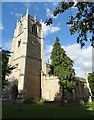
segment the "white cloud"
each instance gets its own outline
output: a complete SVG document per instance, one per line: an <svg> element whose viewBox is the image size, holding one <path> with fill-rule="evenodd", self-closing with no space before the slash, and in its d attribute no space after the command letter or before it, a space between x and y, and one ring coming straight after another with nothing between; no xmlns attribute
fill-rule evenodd
<svg viewBox="0 0 94 120"><path fill-rule="evenodd" d="M60 27L51 25L50 26L46 26L46 24L42 23L42 26L44 37L48 35L50 33L54 33L60 30Z"/></svg>
<svg viewBox="0 0 94 120"><path fill-rule="evenodd" d="M46 45L45 48L45 60L46 64L48 61L51 62L50 57L51 52L53 47L51 46L53 45Z"/></svg>
<svg viewBox="0 0 94 120"><path fill-rule="evenodd" d="M0 23L0 30L3 30L4 28L1 22Z"/></svg>
<svg viewBox="0 0 94 120"><path fill-rule="evenodd" d="M53 15L52 11L48 8L46 8L46 15L47 17L56 18L58 17L58 15L56 16Z"/></svg>
<svg viewBox="0 0 94 120"><path fill-rule="evenodd" d="M90 47L81 49L80 45L76 44L71 44L73 45L63 46L62 46L66 52L67 55L73 60L75 64L74 63L74 68L77 76L84 77L85 77L85 72L88 73L92 71L92 47L88 46ZM45 62L47 62L47 61L50 57L49 58L52 48L52 46L50 45L46 47L45 52Z"/></svg>
<svg viewBox="0 0 94 120"><path fill-rule="evenodd" d="M10 50L11 48L11 42L12 44L11 40L7 40L9 41L5 41L3 42L2 40L2 48L6 50Z"/></svg>
<svg viewBox="0 0 94 120"><path fill-rule="evenodd" d="M76 76L80 77L84 77L82 78L86 77L83 75L85 75L85 71L83 70L78 66L74 66Z"/></svg>
<svg viewBox="0 0 94 120"><path fill-rule="evenodd" d="M74 4L71 8L73 9L77 9L78 8L74 6L77 4L77 0L73 0Z"/></svg>
<svg viewBox="0 0 94 120"><path fill-rule="evenodd" d="M10 14L13 15L14 14L11 10Z"/></svg>
<svg viewBox="0 0 94 120"><path fill-rule="evenodd" d="M57 6L58 2L53 2L53 6Z"/></svg>
<svg viewBox="0 0 94 120"><path fill-rule="evenodd" d="M21 17L23 15L20 13L15 13L11 11L10 13L11 15L15 15L17 17Z"/></svg>
<svg viewBox="0 0 94 120"><path fill-rule="evenodd" d="M73 0L74 4L74 7L77 3L77 0Z"/></svg>
<svg viewBox="0 0 94 120"><path fill-rule="evenodd" d="M15 13L15 16L20 17L23 15L19 13Z"/></svg>
<svg viewBox="0 0 94 120"><path fill-rule="evenodd" d="M92 70L94 73L94 48L92 48Z"/></svg>
<svg viewBox="0 0 94 120"><path fill-rule="evenodd" d="M86 71L87 73L92 71L92 47L88 46L90 47L81 49L80 46L81 45L76 44L72 44L74 45L64 46L63 47L67 53L71 58L72 59L74 60L76 68L77 68L78 64L80 68L80 72L83 72L83 70L85 74ZM77 73L78 75L82 73ZM84 76L84 74L82 75Z"/></svg>

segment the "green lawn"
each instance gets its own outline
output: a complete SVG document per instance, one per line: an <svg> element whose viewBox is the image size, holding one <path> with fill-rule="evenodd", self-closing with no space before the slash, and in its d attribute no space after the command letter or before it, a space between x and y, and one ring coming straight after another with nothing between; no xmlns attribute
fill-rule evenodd
<svg viewBox="0 0 94 120"><path fill-rule="evenodd" d="M52 103L46 103L42 105L36 104L23 104L23 106L22 110L18 110L18 106L17 105L9 104L4 104L3 107L2 111L3 115L3 118L10 118L8 117L17 118L27 118L25 117L30 118L93 118L94 116L94 103L90 104L89 103L85 106L81 106L80 104L76 103L67 104L63 106L58 105L60 104Z"/></svg>

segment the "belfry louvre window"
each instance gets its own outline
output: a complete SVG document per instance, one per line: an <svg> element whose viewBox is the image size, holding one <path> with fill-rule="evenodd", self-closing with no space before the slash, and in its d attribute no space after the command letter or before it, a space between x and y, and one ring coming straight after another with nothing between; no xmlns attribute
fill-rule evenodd
<svg viewBox="0 0 94 120"><path fill-rule="evenodd" d="M20 47L21 42L21 38L18 42L18 47Z"/></svg>
<svg viewBox="0 0 94 120"><path fill-rule="evenodd" d="M32 26L32 31L33 33L37 34L37 27L34 23Z"/></svg>
<svg viewBox="0 0 94 120"><path fill-rule="evenodd" d="M19 34L21 34L23 30L23 26L24 25L20 24L19 29Z"/></svg>

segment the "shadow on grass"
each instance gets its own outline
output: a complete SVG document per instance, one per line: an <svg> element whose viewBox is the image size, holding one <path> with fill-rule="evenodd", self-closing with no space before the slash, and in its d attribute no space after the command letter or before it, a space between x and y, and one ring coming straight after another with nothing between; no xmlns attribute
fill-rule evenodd
<svg viewBox="0 0 94 120"><path fill-rule="evenodd" d="M92 119L93 120L94 116L94 103L90 104L89 103L85 105L83 105L83 106L78 103L68 103L63 106L59 106L61 105L57 103L45 103L41 105L39 104L23 104L22 108L20 109L19 110L19 106L14 104L3 104L3 108L2 110L3 116L2 114L3 118L77 118L81 119L79 118L90 119L88 120Z"/></svg>

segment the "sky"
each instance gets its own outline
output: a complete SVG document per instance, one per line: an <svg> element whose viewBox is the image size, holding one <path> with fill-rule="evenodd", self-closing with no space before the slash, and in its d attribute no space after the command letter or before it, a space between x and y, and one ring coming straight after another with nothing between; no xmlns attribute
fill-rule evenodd
<svg viewBox="0 0 94 120"><path fill-rule="evenodd" d="M78 45L76 41L77 35L78 34L72 35L71 36L69 30L70 26L66 25L66 23L68 20L70 14L70 10L67 11L63 14L61 14L55 17L52 15L52 11L55 10L56 6L60 3L59 2L55 3L57 2L3 2L2 5L2 22L0 19L0 31L2 31L2 48L5 49L10 50L11 48L11 44L14 32L15 26L16 28L16 22L18 18L19 20L22 14L24 16L26 13L26 8L30 9L29 10L29 14L34 17L36 14L37 18L38 22L39 20L40 22L41 18L43 23L42 26L44 37L44 50L45 60L46 64L49 60L50 62L50 55L52 48L57 36L59 38L61 45L64 49L65 50L67 55L74 61L74 67L76 74L76 76L83 77L85 77L85 73L91 72L92 70L92 46L91 48L88 42L85 47L82 50L80 46L81 45ZM53 24L50 26L46 26L44 23L46 19L50 18L51 16L53 19ZM77 9L73 7L71 10L72 14L75 14L75 11L77 11Z"/></svg>

